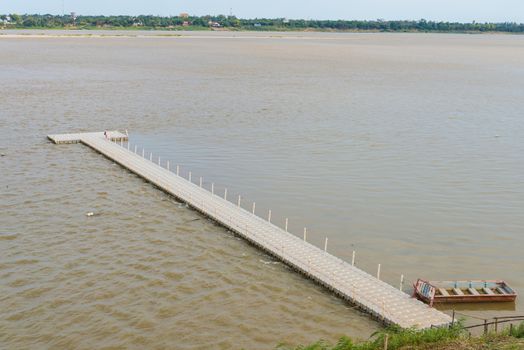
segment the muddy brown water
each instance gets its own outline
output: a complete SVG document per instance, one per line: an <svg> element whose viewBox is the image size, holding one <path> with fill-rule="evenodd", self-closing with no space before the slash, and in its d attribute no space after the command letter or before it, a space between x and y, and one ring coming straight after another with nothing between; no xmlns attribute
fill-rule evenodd
<svg viewBox="0 0 524 350"><path fill-rule="evenodd" d="M0 289L0 348L82 348L270 349L281 342L295 344L324 339L333 341L343 334L365 339L379 327L376 322L230 233L83 145L52 145L44 138L48 133L129 129L131 141L192 173L195 183L203 175L205 187L213 181L219 194L226 188L232 201L239 193L246 208L255 200L261 217L271 208L273 222L282 225L288 216L291 231L300 236L307 225L309 239L320 247L328 235L330 252L349 261L356 249L358 266L373 274L381 262L383 280L398 286L400 274L406 275L406 287L418 277L436 280L465 279L503 279L524 294L524 37L504 35L184 33L182 37L155 37L143 32L137 37L53 37L61 32L34 32L48 37L13 37L10 31L0 36ZM524 313L524 303L499 308L472 306L460 311L479 317Z"/></svg>

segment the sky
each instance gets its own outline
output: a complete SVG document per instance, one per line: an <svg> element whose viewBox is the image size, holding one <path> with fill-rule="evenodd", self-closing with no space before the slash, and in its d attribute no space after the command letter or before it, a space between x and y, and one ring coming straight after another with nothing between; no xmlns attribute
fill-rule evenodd
<svg viewBox="0 0 524 350"><path fill-rule="evenodd" d="M185 0L179 1L169 0L10 0L0 0L0 13L19 13L58 14L74 12L80 15L129 15L148 14L169 16L185 12L193 15L222 14L232 14L242 18L254 18L327 19L384 19L388 20L401 19L419 19L467 22L515 22L524 23L524 0L321 0Z"/></svg>

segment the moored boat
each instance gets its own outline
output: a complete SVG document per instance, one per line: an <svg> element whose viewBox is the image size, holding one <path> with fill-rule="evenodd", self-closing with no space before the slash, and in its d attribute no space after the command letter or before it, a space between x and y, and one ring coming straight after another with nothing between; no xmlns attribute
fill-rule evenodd
<svg viewBox="0 0 524 350"><path fill-rule="evenodd" d="M504 281L496 280L460 281L426 281L419 278L414 285L414 296L428 304L432 305L435 303L469 303L492 302L514 302L518 294Z"/></svg>

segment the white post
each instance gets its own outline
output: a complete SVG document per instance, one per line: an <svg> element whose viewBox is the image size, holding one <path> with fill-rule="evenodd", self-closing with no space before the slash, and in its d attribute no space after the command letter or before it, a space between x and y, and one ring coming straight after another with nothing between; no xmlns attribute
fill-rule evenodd
<svg viewBox="0 0 524 350"><path fill-rule="evenodd" d="M270 224L271 220L271 210L269 210L268 215L268 221Z"/></svg>
<svg viewBox="0 0 524 350"><path fill-rule="evenodd" d="M152 153L151 151L149 160L152 161Z"/></svg>
<svg viewBox="0 0 524 350"><path fill-rule="evenodd" d="M288 218L286 218L285 221L285 231L288 232Z"/></svg>
<svg viewBox="0 0 524 350"><path fill-rule="evenodd" d="M120 138L120 146L123 147L123 138Z"/></svg>
<svg viewBox="0 0 524 350"><path fill-rule="evenodd" d="M224 199L227 200L227 188L225 188L224 195Z"/></svg>
<svg viewBox="0 0 524 350"><path fill-rule="evenodd" d="M325 238L324 251L327 252L328 237Z"/></svg>
<svg viewBox="0 0 524 350"><path fill-rule="evenodd" d="M356 265L355 264L355 261L356 251L353 251L352 258L352 266Z"/></svg>
<svg viewBox="0 0 524 350"><path fill-rule="evenodd" d="M192 177L192 173L190 171L188 177L189 182L191 182Z"/></svg>
<svg viewBox="0 0 524 350"><path fill-rule="evenodd" d="M255 214L256 204L257 203L253 202L252 209L252 214Z"/></svg>
<svg viewBox="0 0 524 350"><path fill-rule="evenodd" d="M404 276L405 275L401 274L400 280L400 284L399 288L401 292L403 289L404 280Z"/></svg>
<svg viewBox="0 0 524 350"><path fill-rule="evenodd" d="M158 160L158 165L161 165L161 158L159 155Z"/></svg>
<svg viewBox="0 0 524 350"><path fill-rule="evenodd" d="M178 164L176 167L176 174L178 177L179 173L180 168Z"/></svg>
<svg viewBox="0 0 524 350"><path fill-rule="evenodd" d="M307 241L307 229L308 228L304 227L303 238L304 241Z"/></svg>
<svg viewBox="0 0 524 350"><path fill-rule="evenodd" d="M169 172L170 168L170 163L171 162L167 161L167 169Z"/></svg>
<svg viewBox="0 0 524 350"><path fill-rule="evenodd" d="M214 193L214 183L212 183L211 186L211 191L213 195Z"/></svg>
<svg viewBox="0 0 524 350"><path fill-rule="evenodd" d="M130 144L128 140L127 145L127 149L129 152L130 148Z"/></svg>
<svg viewBox="0 0 524 350"><path fill-rule="evenodd" d="M142 152L142 156L144 159L145 155L145 150L143 147Z"/></svg>
<svg viewBox="0 0 524 350"><path fill-rule="evenodd" d="M377 279L381 280L380 279L381 265L382 264L378 264L377 275Z"/></svg>
<svg viewBox="0 0 524 350"><path fill-rule="evenodd" d="M239 195L238 198L238 207L240 207L241 201L241 195Z"/></svg>
<svg viewBox="0 0 524 350"><path fill-rule="evenodd" d="M135 145L134 150L135 155L137 152L137 145Z"/></svg>
<svg viewBox="0 0 524 350"><path fill-rule="evenodd" d="M203 178L201 177L200 176L199 182L199 186L202 187Z"/></svg>

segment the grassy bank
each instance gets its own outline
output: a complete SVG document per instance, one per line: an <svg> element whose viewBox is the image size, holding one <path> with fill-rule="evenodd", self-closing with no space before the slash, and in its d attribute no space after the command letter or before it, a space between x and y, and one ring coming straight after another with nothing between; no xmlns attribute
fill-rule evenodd
<svg viewBox="0 0 524 350"><path fill-rule="evenodd" d="M421 331L409 330L404 330L397 328L391 328L375 333L370 340L362 342L356 342L349 338L345 337L341 338L336 344L330 344L324 341L319 341L313 344L290 347L286 345L280 345L277 349L282 350L385 350L387 341L387 350L478 350L519 350L524 349L524 322L518 326L514 327L510 333L509 327L498 333L492 333L478 337L471 337L468 332L464 330L460 324L450 328L434 328Z"/></svg>

